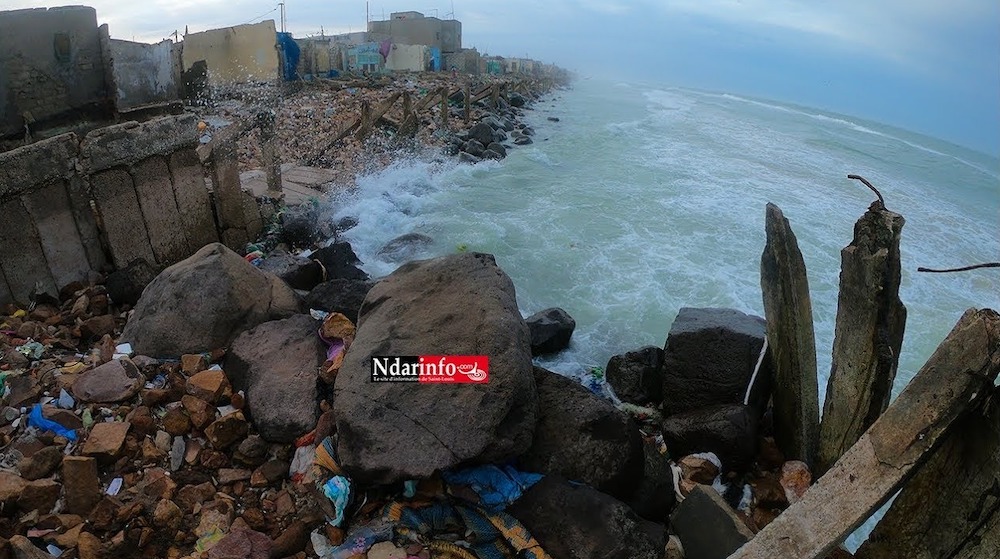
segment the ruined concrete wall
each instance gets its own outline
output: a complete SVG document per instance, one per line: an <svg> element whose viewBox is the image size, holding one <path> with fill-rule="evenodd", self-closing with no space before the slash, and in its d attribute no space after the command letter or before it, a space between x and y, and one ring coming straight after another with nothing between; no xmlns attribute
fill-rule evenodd
<svg viewBox="0 0 1000 559"><path fill-rule="evenodd" d="M385 62L385 69L395 71L424 71L427 67L430 58L429 47L422 45L415 45L393 44L390 53Z"/></svg>
<svg viewBox="0 0 1000 559"><path fill-rule="evenodd" d="M443 70L449 71L454 67L457 71L478 76L481 72L481 65L482 59L480 53L475 49L463 49L455 53L447 53L443 54Z"/></svg>
<svg viewBox="0 0 1000 559"><path fill-rule="evenodd" d="M406 17L398 20L394 15L393 19L382 21L371 21L368 25L369 33L391 37L392 41L404 44L434 46L439 48L446 53L456 52L461 49L461 22L456 20L443 20L433 17ZM375 40L369 36L368 41Z"/></svg>
<svg viewBox="0 0 1000 559"><path fill-rule="evenodd" d="M273 19L250 25L243 25L184 35L182 59L184 72L188 71L199 61L206 62L208 85L215 87L241 83L270 82L277 81L280 76L279 55L277 45L277 38Z"/></svg>
<svg viewBox="0 0 1000 559"><path fill-rule="evenodd" d="M18 133L28 124L40 123L67 115L78 110L99 111L108 98L95 9L89 7L69 6L49 9L40 8L0 12L0 132L3 135Z"/></svg>
<svg viewBox="0 0 1000 559"><path fill-rule="evenodd" d="M203 167L197 155L197 120L192 114L159 118L142 123L129 122L92 131L81 141L75 134L66 134L0 154L0 246L0 302L26 302L34 289L54 293L69 282L86 279L90 272L124 267L139 257L155 266L164 267L187 257L206 244L219 240Z"/></svg>
<svg viewBox="0 0 1000 559"><path fill-rule="evenodd" d="M173 46L172 41L166 40L156 44L147 44L121 40L110 39L110 57L115 89L115 102L118 110L128 109L149 104L166 102L178 98L178 91L173 70L172 50Z"/></svg>

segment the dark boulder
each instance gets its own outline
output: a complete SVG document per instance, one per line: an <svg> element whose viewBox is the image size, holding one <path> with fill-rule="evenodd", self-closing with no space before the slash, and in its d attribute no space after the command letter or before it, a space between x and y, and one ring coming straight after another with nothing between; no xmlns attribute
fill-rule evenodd
<svg viewBox="0 0 1000 559"><path fill-rule="evenodd" d="M653 525L640 519L627 505L586 485L574 485L557 476L547 476L530 488L508 510L509 514L518 519L553 559L661 559L665 541L665 533L662 525Z"/></svg>
<svg viewBox="0 0 1000 559"><path fill-rule="evenodd" d="M506 150L502 144L494 142L487 146L487 149L493 151L497 153L502 157L508 156Z"/></svg>
<svg viewBox="0 0 1000 559"><path fill-rule="evenodd" d="M271 442L289 443L315 428L319 416L318 371L325 359L325 348L316 333L321 323L306 315L299 315L286 319L264 323L242 334L235 340L226 356L225 367L227 377L235 390L244 390L246 394L245 411L261 436Z"/></svg>
<svg viewBox="0 0 1000 559"><path fill-rule="evenodd" d="M526 135L519 137L514 139L513 141L515 145L528 145L533 143L532 139Z"/></svg>
<svg viewBox="0 0 1000 559"><path fill-rule="evenodd" d="M670 453L675 459L691 454L703 452L714 452L722 462L724 471L745 472L752 464L756 452L759 423L756 412L752 408L739 404L713 406L668 417L663 423L663 435Z"/></svg>
<svg viewBox="0 0 1000 559"><path fill-rule="evenodd" d="M617 397L624 401L641 405L652 403L659 403L662 399L663 370L663 350L654 346L648 346L640 349L611 357L606 368L606 374L608 382L612 387Z"/></svg>
<svg viewBox="0 0 1000 559"><path fill-rule="evenodd" d="M575 328L575 320L561 308L555 307L540 311L530 316L525 320L528 326L531 338L531 344L532 354L536 356L558 352L568 347L573 332Z"/></svg>
<svg viewBox="0 0 1000 559"><path fill-rule="evenodd" d="M475 140L484 146L486 146L494 140L494 128L485 122L480 122L473 126L468 132L468 136L471 140Z"/></svg>
<svg viewBox="0 0 1000 559"><path fill-rule="evenodd" d="M643 440L644 462L643 473L638 486L626 502L639 516L651 521L662 522L670 513L676 504L676 495L673 475L668 454L660 452L658 446L653 439Z"/></svg>
<svg viewBox="0 0 1000 559"><path fill-rule="evenodd" d="M629 416L573 380L555 373L536 367L534 373L539 409L538 421L531 447L519 460L524 470L559 476L586 483L604 492L625 499L632 494L643 475L643 456L642 439L636 425Z"/></svg>
<svg viewBox="0 0 1000 559"><path fill-rule="evenodd" d="M509 96L509 102L512 107L522 107L526 104L526 100L521 94L517 93L511 93Z"/></svg>
<svg viewBox="0 0 1000 559"><path fill-rule="evenodd" d="M436 471L463 464L504 462L524 453L530 445L538 411L527 328L518 310L513 283L488 254L466 253L406 263L370 290L360 311L358 332L336 379L334 394L340 464L360 483L387 483L428 477ZM439 355L486 355L489 359L489 383L438 383L372 382L372 356Z"/></svg>
<svg viewBox="0 0 1000 559"><path fill-rule="evenodd" d="M482 155L483 159L496 160L500 160L504 158L503 155L491 149L486 149Z"/></svg>
<svg viewBox="0 0 1000 559"><path fill-rule="evenodd" d="M463 145L462 150L463 151L477 157L482 157L483 153L485 150L484 144L477 140L473 139L468 141Z"/></svg>
<svg viewBox="0 0 1000 559"><path fill-rule="evenodd" d="M670 519L671 531L678 536L683 546L686 557L691 559L726 558L753 538L753 533L715 490L703 485L696 485L679 506Z"/></svg>
<svg viewBox="0 0 1000 559"><path fill-rule="evenodd" d="M424 251L433 243L433 239L426 235L419 233L407 233L391 240L378 250L376 255L387 261L391 261L400 262L412 259L420 253Z"/></svg>
<svg viewBox="0 0 1000 559"><path fill-rule="evenodd" d="M352 279L337 279L318 284L305 298L305 303L308 308L331 312L335 312L343 314L356 324L358 319L359 310L366 295L374 284L372 280Z"/></svg>
<svg viewBox="0 0 1000 559"><path fill-rule="evenodd" d="M259 265L260 269L273 274L283 280L294 289L307 291L312 289L323 281L323 267L314 260L291 254L284 250L278 249L270 253Z"/></svg>
<svg viewBox="0 0 1000 559"><path fill-rule="evenodd" d="M319 209L310 204L302 204L288 208L281 216L281 240L291 246L298 248L306 248L313 244L319 237Z"/></svg>
<svg viewBox="0 0 1000 559"><path fill-rule="evenodd" d="M339 279L368 279L368 275L358 267L361 263L350 244L346 242L336 242L326 247L322 248L311 254L309 258L318 262L323 266L326 280Z"/></svg>
<svg viewBox="0 0 1000 559"><path fill-rule="evenodd" d="M666 416L700 409L711 405L743 403L752 376L764 342L765 322L763 318L749 315L733 309L715 308L681 308L672 325L664 348L663 411ZM771 369L769 360L765 359L755 383L750 402L762 414L770 395Z"/></svg>
<svg viewBox="0 0 1000 559"><path fill-rule="evenodd" d="M108 275L105 284L110 299L117 305L126 305L134 306L139 300L145 287L156 278L157 270L145 260L140 258L130 262L126 268L115 271Z"/></svg>
<svg viewBox="0 0 1000 559"><path fill-rule="evenodd" d="M458 154L460 161L464 163L475 164L481 162L483 158L472 155L466 152L462 152Z"/></svg>
<svg viewBox="0 0 1000 559"><path fill-rule="evenodd" d="M287 317L300 312L300 301L292 290L276 276L257 269L243 258L220 243L214 243L204 247L192 256L165 269L145 289L121 336L122 341L130 342L135 353L155 357L177 357L184 354L201 353L228 346L238 334L266 321Z"/></svg>

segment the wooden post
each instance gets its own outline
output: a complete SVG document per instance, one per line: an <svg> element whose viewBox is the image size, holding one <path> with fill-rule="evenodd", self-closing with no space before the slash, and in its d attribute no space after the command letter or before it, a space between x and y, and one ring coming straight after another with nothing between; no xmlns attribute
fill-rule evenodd
<svg viewBox="0 0 1000 559"><path fill-rule="evenodd" d="M773 400L775 436L779 446L787 458L800 460L812 465L816 453L819 431L819 413L816 353L811 302L805 265L794 234L787 219L776 205L768 203L766 207L766 244L761 260L761 284L767 328L767 337L775 371Z"/></svg>
<svg viewBox="0 0 1000 559"><path fill-rule="evenodd" d="M885 209L877 200L855 225L854 240L841 251L842 265L832 364L824 406L816 474L821 475L847 450L887 407L897 367L905 326L906 310L898 295L901 275L899 246L904 217Z"/></svg>
<svg viewBox="0 0 1000 559"><path fill-rule="evenodd" d="M464 93L464 123L469 124L471 117L471 83L467 82L465 86Z"/></svg>
<svg viewBox="0 0 1000 559"><path fill-rule="evenodd" d="M1000 315L992 309L969 309L906 388L886 411L823 477L796 502L728 559L769 559L777 557L793 557L797 559L822 559L895 493L910 477L957 420L991 391L1000 368Z"/></svg>
<svg viewBox="0 0 1000 559"><path fill-rule="evenodd" d="M276 133L275 114L268 109L257 114L257 124L260 131L261 155L262 162L266 176L267 188L267 196L273 199L280 199L282 195L281 162L278 156L275 137Z"/></svg>
<svg viewBox="0 0 1000 559"><path fill-rule="evenodd" d="M356 136L357 140L364 140L370 133L373 126L374 122L371 116L371 107L368 101L366 100L362 102L361 110L360 123Z"/></svg>
<svg viewBox="0 0 1000 559"><path fill-rule="evenodd" d="M399 135L406 137L411 137L416 134L418 127L418 120L417 115L412 106L412 99L409 92L403 93L404 117L399 130Z"/></svg>
<svg viewBox="0 0 1000 559"><path fill-rule="evenodd" d="M445 86L440 89L441 100L440 98L440 111L441 127L447 131L449 128L449 119L448 96L448 90Z"/></svg>
<svg viewBox="0 0 1000 559"><path fill-rule="evenodd" d="M855 555L859 559L928 559L942 557L957 559L971 559L983 557L1000 557L1000 388L994 388L985 408L970 413L952 428L946 439L933 453L932 457L904 487L884 517Z"/></svg>
<svg viewBox="0 0 1000 559"><path fill-rule="evenodd" d="M495 109L499 107L499 84L493 84L491 91L491 99Z"/></svg>

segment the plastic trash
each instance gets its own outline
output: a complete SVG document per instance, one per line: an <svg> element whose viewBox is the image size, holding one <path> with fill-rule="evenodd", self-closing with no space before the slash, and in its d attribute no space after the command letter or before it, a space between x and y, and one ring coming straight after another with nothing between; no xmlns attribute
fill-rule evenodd
<svg viewBox="0 0 1000 559"><path fill-rule="evenodd" d="M391 540L393 533L393 524L385 522L378 522L358 527L348 532L343 544L334 548L326 555L320 555L324 559L348 559L355 555L364 554L376 543Z"/></svg>
<svg viewBox="0 0 1000 559"><path fill-rule="evenodd" d="M332 552L334 549L327 537L317 529L310 534L311 543L315 552L319 557L323 557Z"/></svg>
<svg viewBox="0 0 1000 559"><path fill-rule="evenodd" d="M295 482L301 481L314 462L316 457L316 449L315 445L309 445L296 448L289 470L289 477Z"/></svg>
<svg viewBox="0 0 1000 559"><path fill-rule="evenodd" d="M110 496L116 496L120 491L122 487L123 483L123 478L117 477L112 480L109 485L105 493Z"/></svg>
<svg viewBox="0 0 1000 559"><path fill-rule="evenodd" d="M59 557L62 553L62 549L53 544L48 544L46 548L49 554L55 557Z"/></svg>
<svg viewBox="0 0 1000 559"><path fill-rule="evenodd" d="M408 480L404 482L404 497L409 499L413 498L416 494L418 484L418 480Z"/></svg>
<svg viewBox="0 0 1000 559"><path fill-rule="evenodd" d="M94 423L94 419L93 419L91 410L88 406L88 408L84 409L83 413L81 417L81 420L83 424L84 428L89 429Z"/></svg>
<svg viewBox="0 0 1000 559"><path fill-rule="evenodd" d="M57 436L62 436L71 441L77 441L77 436L75 431L67 428L56 422L43 417L42 412L42 406L36 403L33 407L28 419L28 425L39 429L43 431L53 431Z"/></svg>
<svg viewBox="0 0 1000 559"><path fill-rule="evenodd" d="M521 472L510 466L499 467L492 465L484 465L457 471L443 472L442 476L449 485L464 485L470 487L479 496L481 505L490 510L501 510L519 498L523 492L542 479L543 475L534 473Z"/></svg>
<svg viewBox="0 0 1000 559"><path fill-rule="evenodd" d="M316 449L314 464L322 467L329 471L334 475L345 475L338 463L336 457L336 445L332 436L328 436L324 440Z"/></svg>
<svg viewBox="0 0 1000 559"><path fill-rule="evenodd" d="M115 354L126 355L124 356L129 356L134 352L130 343L124 343L118 344L115 348Z"/></svg>
<svg viewBox="0 0 1000 559"><path fill-rule="evenodd" d="M227 534L219 528L215 528L201 536L196 543L195 549L199 552L204 552L212 548L217 543L223 539Z"/></svg>
<svg viewBox="0 0 1000 559"><path fill-rule="evenodd" d="M44 353L45 348L44 345L29 338L25 343L15 348L15 351L30 359L36 360L41 358Z"/></svg>
<svg viewBox="0 0 1000 559"><path fill-rule="evenodd" d="M75 405L75 401L71 395L64 389L60 389L60 393L58 398L56 402L57 407L63 409L72 409Z"/></svg>
<svg viewBox="0 0 1000 559"><path fill-rule="evenodd" d="M329 312L315 309L310 309L310 315L313 319L317 320L322 321L330 314Z"/></svg>
<svg viewBox="0 0 1000 559"><path fill-rule="evenodd" d="M334 312L328 314L319 330L320 339L327 345L327 357L323 367L323 378L328 382L333 380L342 365L344 356L353 342L356 332L356 328L352 321L343 314Z"/></svg>
<svg viewBox="0 0 1000 559"><path fill-rule="evenodd" d="M334 518L329 520L330 524L337 527L341 526L345 517L345 511L350 499L350 482L345 476L334 476L323 485L323 491L325 496L333 503L335 514Z"/></svg>

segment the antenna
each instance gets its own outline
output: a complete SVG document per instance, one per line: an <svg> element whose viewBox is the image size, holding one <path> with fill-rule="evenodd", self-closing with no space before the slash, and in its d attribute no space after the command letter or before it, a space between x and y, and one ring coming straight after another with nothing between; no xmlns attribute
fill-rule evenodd
<svg viewBox="0 0 1000 559"><path fill-rule="evenodd" d="M283 2L279 2L280 10L280 28L282 33L286 33L286 23L285 6L285 2L281 1Z"/></svg>

